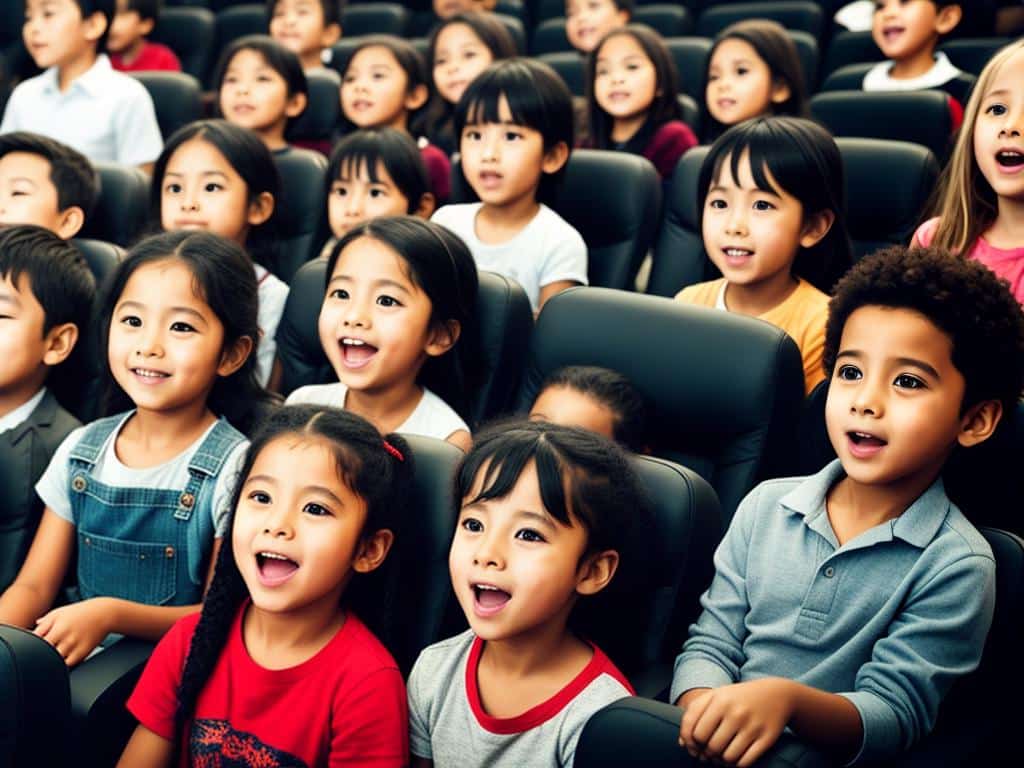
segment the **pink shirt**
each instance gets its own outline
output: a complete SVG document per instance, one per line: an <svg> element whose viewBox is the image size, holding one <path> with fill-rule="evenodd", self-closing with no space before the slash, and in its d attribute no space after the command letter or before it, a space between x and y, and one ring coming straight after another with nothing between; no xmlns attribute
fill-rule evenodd
<svg viewBox="0 0 1024 768"><path fill-rule="evenodd" d="M997 248L988 243L983 237L979 237L968 252L968 258L979 261L1001 278L1008 281L1012 292L1020 303L1024 305L1024 246L1008 249ZM939 222L939 218L933 218L922 224L914 234L913 243L926 247L931 244Z"/></svg>

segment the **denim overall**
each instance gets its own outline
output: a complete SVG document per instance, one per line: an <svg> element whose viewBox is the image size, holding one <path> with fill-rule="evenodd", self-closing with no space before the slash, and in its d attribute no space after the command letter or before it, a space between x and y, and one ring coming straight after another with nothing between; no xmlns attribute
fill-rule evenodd
<svg viewBox="0 0 1024 768"><path fill-rule="evenodd" d="M205 581L204 566L212 550L214 532L211 507L217 478L228 455L245 437L222 418L212 428L188 463L189 480L184 488L175 490L108 486L91 475L107 439L126 420L124 413L91 423L70 454L71 503L78 534L78 590L82 600L103 595L151 605L187 605L200 602Z"/></svg>

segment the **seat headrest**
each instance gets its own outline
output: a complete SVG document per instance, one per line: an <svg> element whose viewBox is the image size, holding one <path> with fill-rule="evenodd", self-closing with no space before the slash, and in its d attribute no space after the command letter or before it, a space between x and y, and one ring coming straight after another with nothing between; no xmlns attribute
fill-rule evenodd
<svg viewBox="0 0 1024 768"><path fill-rule="evenodd" d="M147 71L130 74L142 83L149 93L153 101L158 123L162 136L166 139L182 126L202 118L203 112L201 85L192 75L181 72Z"/></svg>
<svg viewBox="0 0 1024 768"><path fill-rule="evenodd" d="M275 273L283 280L288 281L301 264L307 261L325 204L324 195L324 178L327 162L321 153L294 147L274 158L281 180L280 196L275 205L274 221L278 237L277 263L273 266Z"/></svg>
<svg viewBox="0 0 1024 768"><path fill-rule="evenodd" d="M817 39L821 39L824 28L824 13L820 3L800 0L777 0L771 3L757 2L734 2L717 4L707 8L702 12L697 22L696 31L698 35L712 38L733 23L754 18L764 18L776 21L787 29L797 29L807 31Z"/></svg>
<svg viewBox="0 0 1024 768"><path fill-rule="evenodd" d="M407 31L411 17L410 11L400 3L382 2L375 2L371 4L354 4L346 6L342 13L342 24L343 34L347 37L355 37L376 34L387 34L404 37Z"/></svg>
<svg viewBox="0 0 1024 768"><path fill-rule="evenodd" d="M288 123L287 136L289 140L319 141L331 139L339 123L341 115L339 92L341 81L339 74L333 70L323 69L306 72L308 88L308 103L302 114Z"/></svg>
<svg viewBox="0 0 1024 768"><path fill-rule="evenodd" d="M214 14L208 8L192 7L165 7L161 8L158 21L149 37L152 42L160 43L168 46L178 55L184 72L200 79L205 77L210 66L214 43L216 22Z"/></svg>
<svg viewBox="0 0 1024 768"><path fill-rule="evenodd" d="M578 55L573 48L566 35L565 18L558 17L542 21L534 28L530 46L531 55L537 56L544 54L560 52L568 52Z"/></svg>
<svg viewBox="0 0 1024 768"><path fill-rule="evenodd" d="M129 247L141 233L147 224L150 187L149 177L136 167L96 161L94 165L100 179L100 192L95 208L87 218L79 235L83 237L109 241L123 247Z"/></svg>
<svg viewBox="0 0 1024 768"><path fill-rule="evenodd" d="M703 102L706 73L712 41L705 37L672 37L664 40L678 70L681 92L695 98L699 103Z"/></svg>
<svg viewBox="0 0 1024 768"><path fill-rule="evenodd" d="M585 91L585 60L576 51L560 51L541 54L537 58L550 66L560 77L574 96L582 96Z"/></svg>

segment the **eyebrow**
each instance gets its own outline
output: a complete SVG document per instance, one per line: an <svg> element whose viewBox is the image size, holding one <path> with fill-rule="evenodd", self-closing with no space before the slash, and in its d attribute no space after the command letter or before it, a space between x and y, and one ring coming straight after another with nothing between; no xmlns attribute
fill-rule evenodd
<svg viewBox="0 0 1024 768"><path fill-rule="evenodd" d="M34 188L38 187L35 182L32 178L24 176L14 176L9 179L10 183L21 182L25 182L29 184Z"/></svg>
<svg viewBox="0 0 1024 768"><path fill-rule="evenodd" d="M200 176L218 176L226 179L229 177L224 172L215 170L200 171ZM166 171L164 175L165 177L172 176L178 177L186 175L182 172Z"/></svg>
<svg viewBox="0 0 1024 768"><path fill-rule="evenodd" d="M192 308L184 306L174 306L169 309L173 312L188 314L202 321L205 325L207 321L205 317L198 311ZM143 303L134 301L124 301L117 306L117 310L129 308L145 309L146 307Z"/></svg>
<svg viewBox="0 0 1024 768"><path fill-rule="evenodd" d="M532 520L552 530L556 529L556 527L549 515L530 510L518 510L514 516L518 518Z"/></svg>
<svg viewBox="0 0 1024 768"><path fill-rule="evenodd" d="M780 195L769 189L765 189L756 186L752 187L742 187L736 184L732 189L738 189L744 191L756 192L772 196L781 199ZM728 191L729 188L727 188L718 182L709 188L708 193L709 194L716 192L723 192Z"/></svg>
<svg viewBox="0 0 1024 768"><path fill-rule="evenodd" d="M372 281L371 284L374 287L390 287L398 289L406 293L410 293L408 287L396 281L384 278ZM343 274L333 276L328 285L338 282L353 282L353 278Z"/></svg>
<svg viewBox="0 0 1024 768"><path fill-rule="evenodd" d="M1000 88L986 93L984 98L989 98L998 95L1004 95L1010 93L1010 90L1007 88Z"/></svg>
<svg viewBox="0 0 1024 768"><path fill-rule="evenodd" d="M0 291L0 303L9 304L15 307L21 307L21 302L15 294L4 291Z"/></svg>
<svg viewBox="0 0 1024 768"><path fill-rule="evenodd" d="M901 356L894 359L894 362L901 366L915 367L923 371L937 380L941 380L941 375L933 366L926 362L912 357ZM841 358L863 359L865 354L858 350L845 350L838 353L836 357L837 362Z"/></svg>

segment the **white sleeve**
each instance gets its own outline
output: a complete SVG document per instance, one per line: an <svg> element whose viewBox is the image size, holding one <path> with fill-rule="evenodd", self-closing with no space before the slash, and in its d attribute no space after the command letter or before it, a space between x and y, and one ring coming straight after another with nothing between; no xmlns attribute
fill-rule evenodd
<svg viewBox="0 0 1024 768"><path fill-rule="evenodd" d="M211 507L215 538L222 538L228 533L227 529L233 495L240 480L240 474L249 444L247 439L239 443L231 452L223 465L220 473L216 480Z"/></svg>
<svg viewBox="0 0 1024 768"><path fill-rule="evenodd" d="M587 275L588 253L586 244L579 232L563 221L558 221L557 228L552 231L550 240L551 246L544 255L538 271L538 286L542 288L553 283L565 280L587 285Z"/></svg>
<svg viewBox="0 0 1024 768"><path fill-rule="evenodd" d="M2 122L0 122L0 134L19 130L21 126L19 117L20 95L22 89L18 86L9 96L4 113Z"/></svg>
<svg viewBox="0 0 1024 768"><path fill-rule="evenodd" d="M125 86L125 97L113 116L117 162L126 165L140 165L153 162L158 158L163 147L163 141L159 128L152 99L145 87L128 76L129 83Z"/></svg>
<svg viewBox="0 0 1024 768"><path fill-rule="evenodd" d="M72 449L81 438L85 427L79 427L67 435L55 451L45 471L36 484L35 491L44 504L62 519L75 524L70 501L70 472L69 459Z"/></svg>
<svg viewBox="0 0 1024 768"><path fill-rule="evenodd" d="M272 372L276 353L276 335L289 293L289 287L272 274L267 274L258 291L258 320L261 332L261 337L257 346L257 376L262 386L266 386Z"/></svg>

